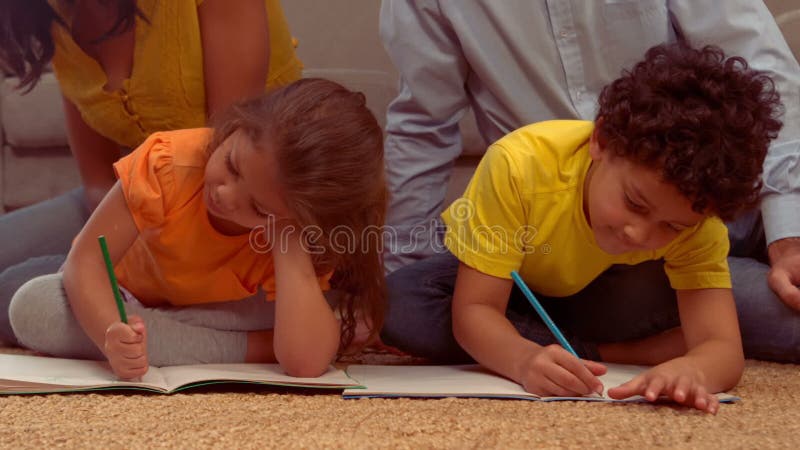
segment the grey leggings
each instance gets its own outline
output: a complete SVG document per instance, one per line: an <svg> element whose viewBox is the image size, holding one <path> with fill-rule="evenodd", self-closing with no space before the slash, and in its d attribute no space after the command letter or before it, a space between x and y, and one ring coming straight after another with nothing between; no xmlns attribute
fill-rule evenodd
<svg viewBox="0 0 800 450"><path fill-rule="evenodd" d="M145 323L148 335L148 357L150 365L157 366L208 363L244 363L247 346L247 331L273 329L274 325L274 302L265 301L263 291L244 300L185 307L152 308L144 306L134 300L125 301L128 314L141 316ZM63 288L61 273L37 277L25 283L13 297L9 312L11 325L21 345L36 351L58 357L102 360L106 358L85 333L74 316Z"/></svg>

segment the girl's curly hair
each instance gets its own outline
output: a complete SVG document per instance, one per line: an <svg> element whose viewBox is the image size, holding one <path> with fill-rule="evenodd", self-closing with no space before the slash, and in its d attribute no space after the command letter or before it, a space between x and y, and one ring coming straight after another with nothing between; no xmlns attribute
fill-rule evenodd
<svg viewBox="0 0 800 450"><path fill-rule="evenodd" d="M782 125L779 118L784 110L772 79L764 73L749 69L747 62L741 57L726 57L720 48L711 46L695 49L683 42L656 46L648 50L644 59L605 88L600 95L597 128L600 145L629 160L660 171L662 180L677 187L692 203L693 210L728 220L757 203L762 183L761 179L762 167L770 141L776 138Z"/></svg>

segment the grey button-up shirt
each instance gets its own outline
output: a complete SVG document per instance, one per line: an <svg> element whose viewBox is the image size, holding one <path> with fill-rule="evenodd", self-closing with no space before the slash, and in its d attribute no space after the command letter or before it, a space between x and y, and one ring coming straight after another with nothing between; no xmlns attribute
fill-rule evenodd
<svg viewBox="0 0 800 450"><path fill-rule="evenodd" d="M693 45L716 44L730 56L743 56L753 68L772 74L786 109L783 130L770 149L764 167L764 185L761 208L768 242L800 233L800 69L767 7L759 0L383 0L380 19L383 43L400 74L400 91L387 112L386 165L392 197L387 222L391 234L386 258L387 272L432 252L430 226L441 211L450 170L462 149L458 121L471 105L485 142L492 142L522 125L549 119L594 119L597 98L602 88L643 57L648 48L684 36Z"/></svg>

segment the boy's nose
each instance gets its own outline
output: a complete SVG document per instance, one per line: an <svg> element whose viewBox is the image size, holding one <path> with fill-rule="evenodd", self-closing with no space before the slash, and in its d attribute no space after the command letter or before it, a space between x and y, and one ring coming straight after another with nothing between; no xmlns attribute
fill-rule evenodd
<svg viewBox="0 0 800 450"><path fill-rule="evenodd" d="M644 247L649 238L649 230L647 226L643 224L629 224L624 227L624 234L626 238L632 244L639 247Z"/></svg>

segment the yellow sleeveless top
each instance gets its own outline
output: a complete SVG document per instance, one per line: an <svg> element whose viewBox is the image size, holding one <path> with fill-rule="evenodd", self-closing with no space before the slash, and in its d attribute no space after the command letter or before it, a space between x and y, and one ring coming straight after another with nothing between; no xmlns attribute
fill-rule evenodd
<svg viewBox="0 0 800 450"><path fill-rule="evenodd" d="M99 63L84 52L71 37L70 29L58 24L53 24L52 33L56 46L53 65L63 95L75 104L87 124L99 133L124 147L135 148L151 134L158 131L201 127L207 125L202 46L197 8L204 0L138 0L137 5L149 22L136 17L134 58L131 76L123 82L123 87L115 91L106 91L107 76ZM268 13L270 48L269 72L266 87L287 84L300 78L302 65L295 55L294 44L279 0L265 0ZM67 24L71 24L72 15L60 1L50 0L50 4L61 16Z"/></svg>

